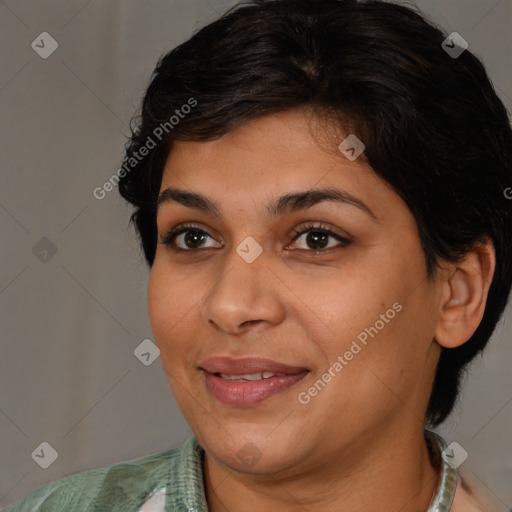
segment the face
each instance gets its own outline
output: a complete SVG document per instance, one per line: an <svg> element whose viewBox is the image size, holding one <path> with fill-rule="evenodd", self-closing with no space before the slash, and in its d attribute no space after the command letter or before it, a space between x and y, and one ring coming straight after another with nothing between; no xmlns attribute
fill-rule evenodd
<svg viewBox="0 0 512 512"><path fill-rule="evenodd" d="M364 452L395 429L421 428L438 355L432 343L440 294L434 282L427 280L425 262L414 218L402 199L359 158L352 162L336 149L343 137L329 149L312 135L307 117L299 109L256 119L212 142L176 142L166 162L161 185L157 221L159 241L149 279L148 296L150 319L170 386L182 412L209 457L231 470L262 474L272 471L304 471Z"/></svg>

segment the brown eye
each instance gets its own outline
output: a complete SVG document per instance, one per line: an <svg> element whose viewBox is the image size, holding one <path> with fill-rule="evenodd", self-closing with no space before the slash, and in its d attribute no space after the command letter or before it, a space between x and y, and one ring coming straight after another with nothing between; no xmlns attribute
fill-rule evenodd
<svg viewBox="0 0 512 512"><path fill-rule="evenodd" d="M185 225L181 225L173 229L162 239L160 243L178 251L189 251L198 250L203 248L220 247L220 244L207 246L208 239L214 240L207 232L193 225L189 226Z"/></svg>
<svg viewBox="0 0 512 512"><path fill-rule="evenodd" d="M348 246L351 242L350 240L328 229L321 226L306 226L306 229L296 231L293 240L296 242L302 239L303 247L298 247L298 249L304 250L321 251L325 249L330 249L336 247L343 247Z"/></svg>

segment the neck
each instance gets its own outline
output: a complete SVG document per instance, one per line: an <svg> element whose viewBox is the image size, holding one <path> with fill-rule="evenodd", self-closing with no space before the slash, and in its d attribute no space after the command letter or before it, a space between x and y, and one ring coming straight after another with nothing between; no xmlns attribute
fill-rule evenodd
<svg viewBox="0 0 512 512"><path fill-rule="evenodd" d="M301 506L309 512L355 512L373 510L384 512L409 512L426 511L437 488L440 470L432 466L422 429L388 433L369 445L367 439L363 440L362 446L344 450L340 453L331 453L332 458L303 471L257 474L240 473L205 455L204 474L208 506L211 512L226 512L234 510L238 512L251 512L255 510L279 510L283 512L297 511Z"/></svg>

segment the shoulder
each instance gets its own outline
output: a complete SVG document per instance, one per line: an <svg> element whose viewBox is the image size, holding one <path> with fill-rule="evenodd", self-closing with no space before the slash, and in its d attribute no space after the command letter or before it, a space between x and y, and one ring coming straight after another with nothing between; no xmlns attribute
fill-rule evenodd
<svg viewBox="0 0 512 512"><path fill-rule="evenodd" d="M50 483L33 491L7 507L4 512L90 512L100 510L136 510L156 491L169 485L174 462L180 458L185 447L191 444L190 438L182 447L151 455L118 463L76 474ZM179 464L174 464L176 470L179 470Z"/></svg>

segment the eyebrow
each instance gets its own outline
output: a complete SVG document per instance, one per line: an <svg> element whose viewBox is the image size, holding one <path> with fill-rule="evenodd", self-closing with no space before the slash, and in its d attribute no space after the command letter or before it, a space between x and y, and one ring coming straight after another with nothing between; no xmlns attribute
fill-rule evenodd
<svg viewBox="0 0 512 512"><path fill-rule="evenodd" d="M343 191L333 188L321 188L298 192L291 193L280 196L276 201L267 206L267 213L272 218L285 215L294 212L310 208L319 203L326 201L348 204L358 208L370 215L374 220L378 219L367 205L361 200L345 191ZM174 188L166 188L159 195L156 203L157 208L164 204L175 202L189 208L196 209L208 214L212 215L217 218L221 217L221 210L217 203L206 197L200 194Z"/></svg>

